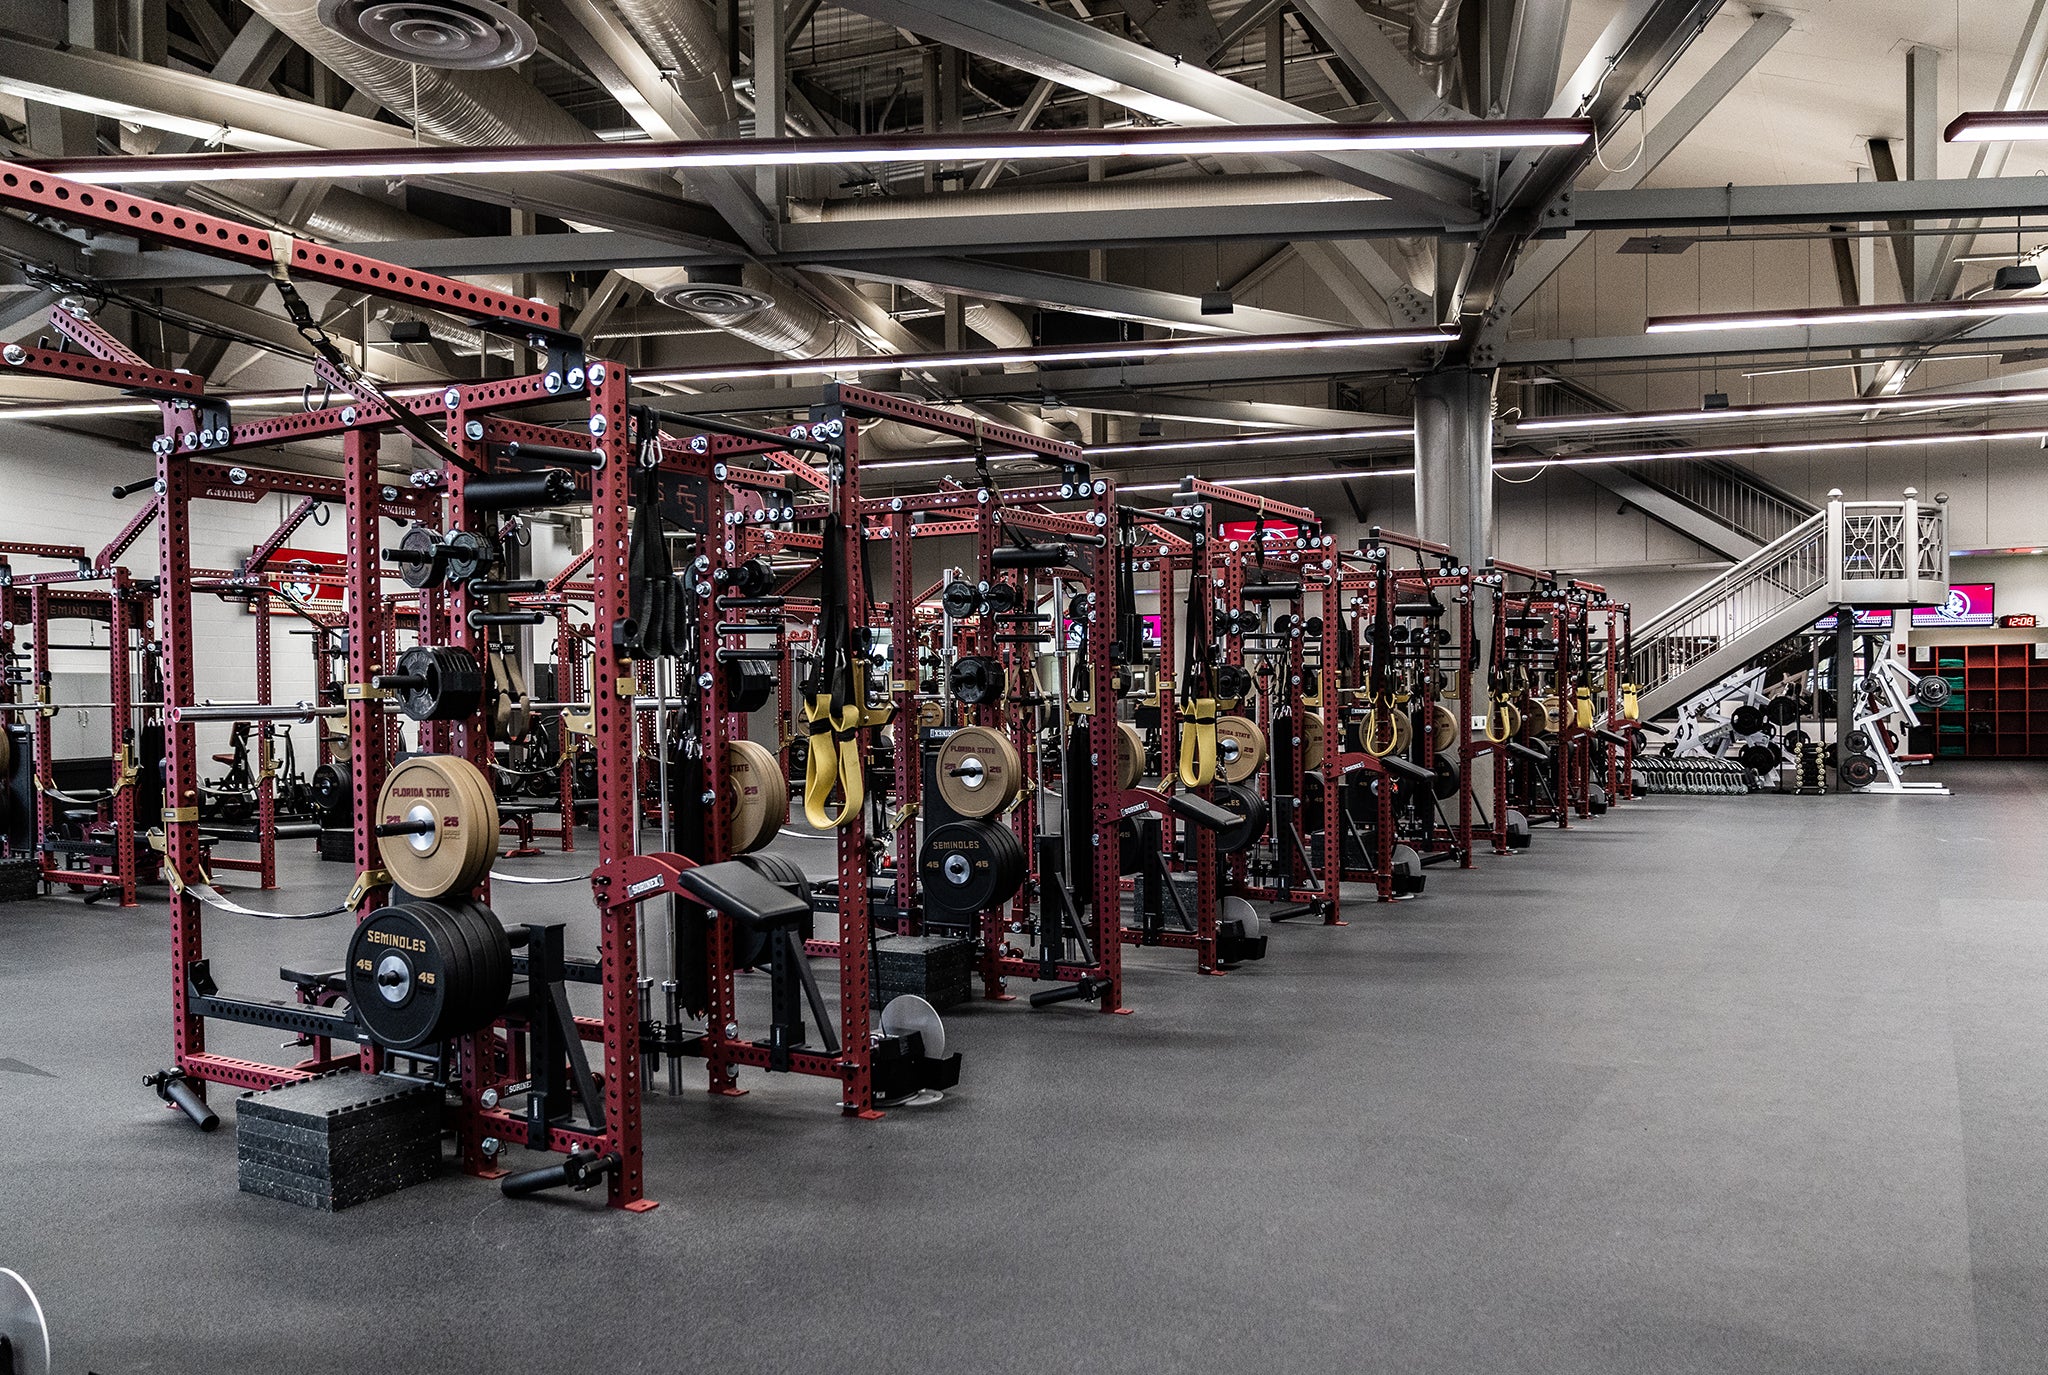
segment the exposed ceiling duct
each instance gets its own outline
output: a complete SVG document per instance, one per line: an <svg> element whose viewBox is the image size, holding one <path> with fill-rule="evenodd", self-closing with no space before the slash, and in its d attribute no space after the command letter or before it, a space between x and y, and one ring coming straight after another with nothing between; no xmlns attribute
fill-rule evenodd
<svg viewBox="0 0 2048 1375"><path fill-rule="evenodd" d="M502 146L588 142L595 138L590 130L517 74L509 71L444 71L393 60L363 48L320 22L320 0L248 0L250 7L350 83L396 113L412 115L420 132L453 145ZM748 282L762 297L750 310L724 314L691 310L691 314L765 350L796 357L837 356L864 351L860 337L793 292L765 269L749 268ZM619 7L641 41L665 45L656 58L702 60L705 54L682 17L688 11L672 0ZM657 296L690 285L687 272L677 269L631 269L621 274ZM374 242L376 231L358 234L342 215L331 225L338 237ZM662 18L644 33L631 11L654 11Z"/></svg>
<svg viewBox="0 0 2048 1375"><path fill-rule="evenodd" d="M534 30L523 19L492 0L319 0L318 14L324 25L368 50L397 60L445 69L481 70L510 66L532 55L540 46Z"/></svg>
<svg viewBox="0 0 2048 1375"><path fill-rule="evenodd" d="M1415 0L1409 32L1410 59L1437 96L1452 99L1459 83L1456 59L1458 51L1458 23L1462 0Z"/></svg>
<svg viewBox="0 0 2048 1375"><path fill-rule="evenodd" d="M791 205L791 219L798 222L841 222L966 215L1015 214L1056 214L1074 210L1211 208L1220 206L1371 201L1384 200L1378 194L1314 173L1252 173L1196 179L1186 177L1169 180L1134 178L1098 182L1046 183L1023 189L972 191L920 197L866 197Z"/></svg>
<svg viewBox="0 0 2048 1375"><path fill-rule="evenodd" d="M971 301L963 308L963 322L966 328L998 349L1019 349L1031 347L1034 343L1029 327L1020 316L1006 307L983 301ZM905 289L928 303L944 309L947 294L940 288L923 283L905 282ZM1006 372L1030 371L1032 367L1024 362L1003 365Z"/></svg>

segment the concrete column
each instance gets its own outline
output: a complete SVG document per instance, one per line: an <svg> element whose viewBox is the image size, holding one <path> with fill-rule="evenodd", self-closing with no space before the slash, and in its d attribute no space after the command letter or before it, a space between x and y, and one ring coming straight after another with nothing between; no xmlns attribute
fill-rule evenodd
<svg viewBox="0 0 2048 1375"><path fill-rule="evenodd" d="M1450 368L1418 378L1414 394L1417 535L1448 545L1464 563L1477 568L1493 552L1492 403L1494 372Z"/></svg>
<svg viewBox="0 0 2048 1375"><path fill-rule="evenodd" d="M1463 563L1476 568L1492 553L1492 395L1495 373L1452 368L1419 378L1414 393L1416 532L1420 537L1447 545ZM1493 756L1461 762L1478 802L1477 813L1492 818ZM1455 703L1451 709L1465 715L1483 715L1488 709L1487 679L1491 642L1481 641L1474 666L1473 701Z"/></svg>

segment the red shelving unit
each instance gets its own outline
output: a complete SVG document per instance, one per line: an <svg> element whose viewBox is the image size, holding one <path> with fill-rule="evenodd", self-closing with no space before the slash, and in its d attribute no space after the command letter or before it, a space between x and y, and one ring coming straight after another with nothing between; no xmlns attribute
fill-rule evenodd
<svg viewBox="0 0 2048 1375"><path fill-rule="evenodd" d="M1931 713L1938 733L1947 727L1961 725L1965 757L1999 759L2048 757L2048 660L2036 659L2032 643L1944 646L1935 651L1938 664L1961 660L1961 691L1948 706ZM1955 669L1941 670L1954 681Z"/></svg>

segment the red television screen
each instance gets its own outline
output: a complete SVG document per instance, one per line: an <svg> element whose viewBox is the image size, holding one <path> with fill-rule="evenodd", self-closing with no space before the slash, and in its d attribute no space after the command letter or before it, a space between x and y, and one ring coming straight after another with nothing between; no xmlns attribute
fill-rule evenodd
<svg viewBox="0 0 2048 1375"><path fill-rule="evenodd" d="M1942 606L1934 608L1914 608L1911 624L1917 627L1966 626L1991 626L1996 624L1995 605L1995 583L1956 583L1951 585L1948 599Z"/></svg>

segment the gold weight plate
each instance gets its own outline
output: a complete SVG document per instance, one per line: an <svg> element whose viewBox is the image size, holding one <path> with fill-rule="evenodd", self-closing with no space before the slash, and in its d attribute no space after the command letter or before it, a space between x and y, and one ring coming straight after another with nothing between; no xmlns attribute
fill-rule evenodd
<svg viewBox="0 0 2048 1375"><path fill-rule="evenodd" d="M928 728L936 728L944 724L944 704L936 699L928 699L921 702L917 709L916 722L919 727Z"/></svg>
<svg viewBox="0 0 2048 1375"><path fill-rule="evenodd" d="M1301 764L1304 770L1311 771L1320 768L1324 760L1327 740L1327 729L1325 719L1320 712L1303 711L1299 718Z"/></svg>
<svg viewBox="0 0 2048 1375"><path fill-rule="evenodd" d="M1143 777L1146 760L1146 750L1142 735L1132 723L1119 721L1117 725L1116 757L1119 786L1124 789L1135 788Z"/></svg>
<svg viewBox="0 0 2048 1375"><path fill-rule="evenodd" d="M423 835L379 836L377 842L382 864L399 888L417 897L434 898L474 887L489 871L496 855L498 817L487 779L468 760L448 755L423 755L400 762L386 778L377 803L378 825L431 818L435 830Z"/></svg>
<svg viewBox="0 0 2048 1375"><path fill-rule="evenodd" d="M963 817L982 818L998 813L1016 797L1023 781L1020 756L1006 736L986 727L967 727L953 733L941 746L937 762L939 791L944 802L955 812Z"/></svg>
<svg viewBox="0 0 2048 1375"><path fill-rule="evenodd" d="M1232 715L1219 717L1216 723L1218 764L1217 773L1224 782L1236 784L1253 777L1266 758L1267 742L1264 731L1253 721L1245 717Z"/></svg>
<svg viewBox="0 0 2048 1375"><path fill-rule="evenodd" d="M1406 710L1395 710L1391 715L1394 744L1392 753L1405 755L1411 745L1413 738L1413 727L1411 718Z"/></svg>
<svg viewBox="0 0 2048 1375"><path fill-rule="evenodd" d="M1522 733L1529 736L1540 736L1550 734L1554 728L1554 716L1550 702L1541 698L1531 698L1522 707Z"/></svg>
<svg viewBox="0 0 2048 1375"><path fill-rule="evenodd" d="M464 892L489 874L498 856L500 821L494 789L488 777L474 767L455 770L471 804L471 814L482 819L483 824L471 827L467 855L470 868L475 875L460 886L457 891Z"/></svg>
<svg viewBox="0 0 2048 1375"><path fill-rule="evenodd" d="M1434 749L1438 754L1457 748L1460 741L1459 716L1450 708L1440 702L1435 705L1433 714L1434 732Z"/></svg>
<svg viewBox="0 0 2048 1375"><path fill-rule="evenodd" d="M729 740L726 754L729 838L733 854L744 854L759 848L773 839L789 818L789 789L774 754L755 741Z"/></svg>

